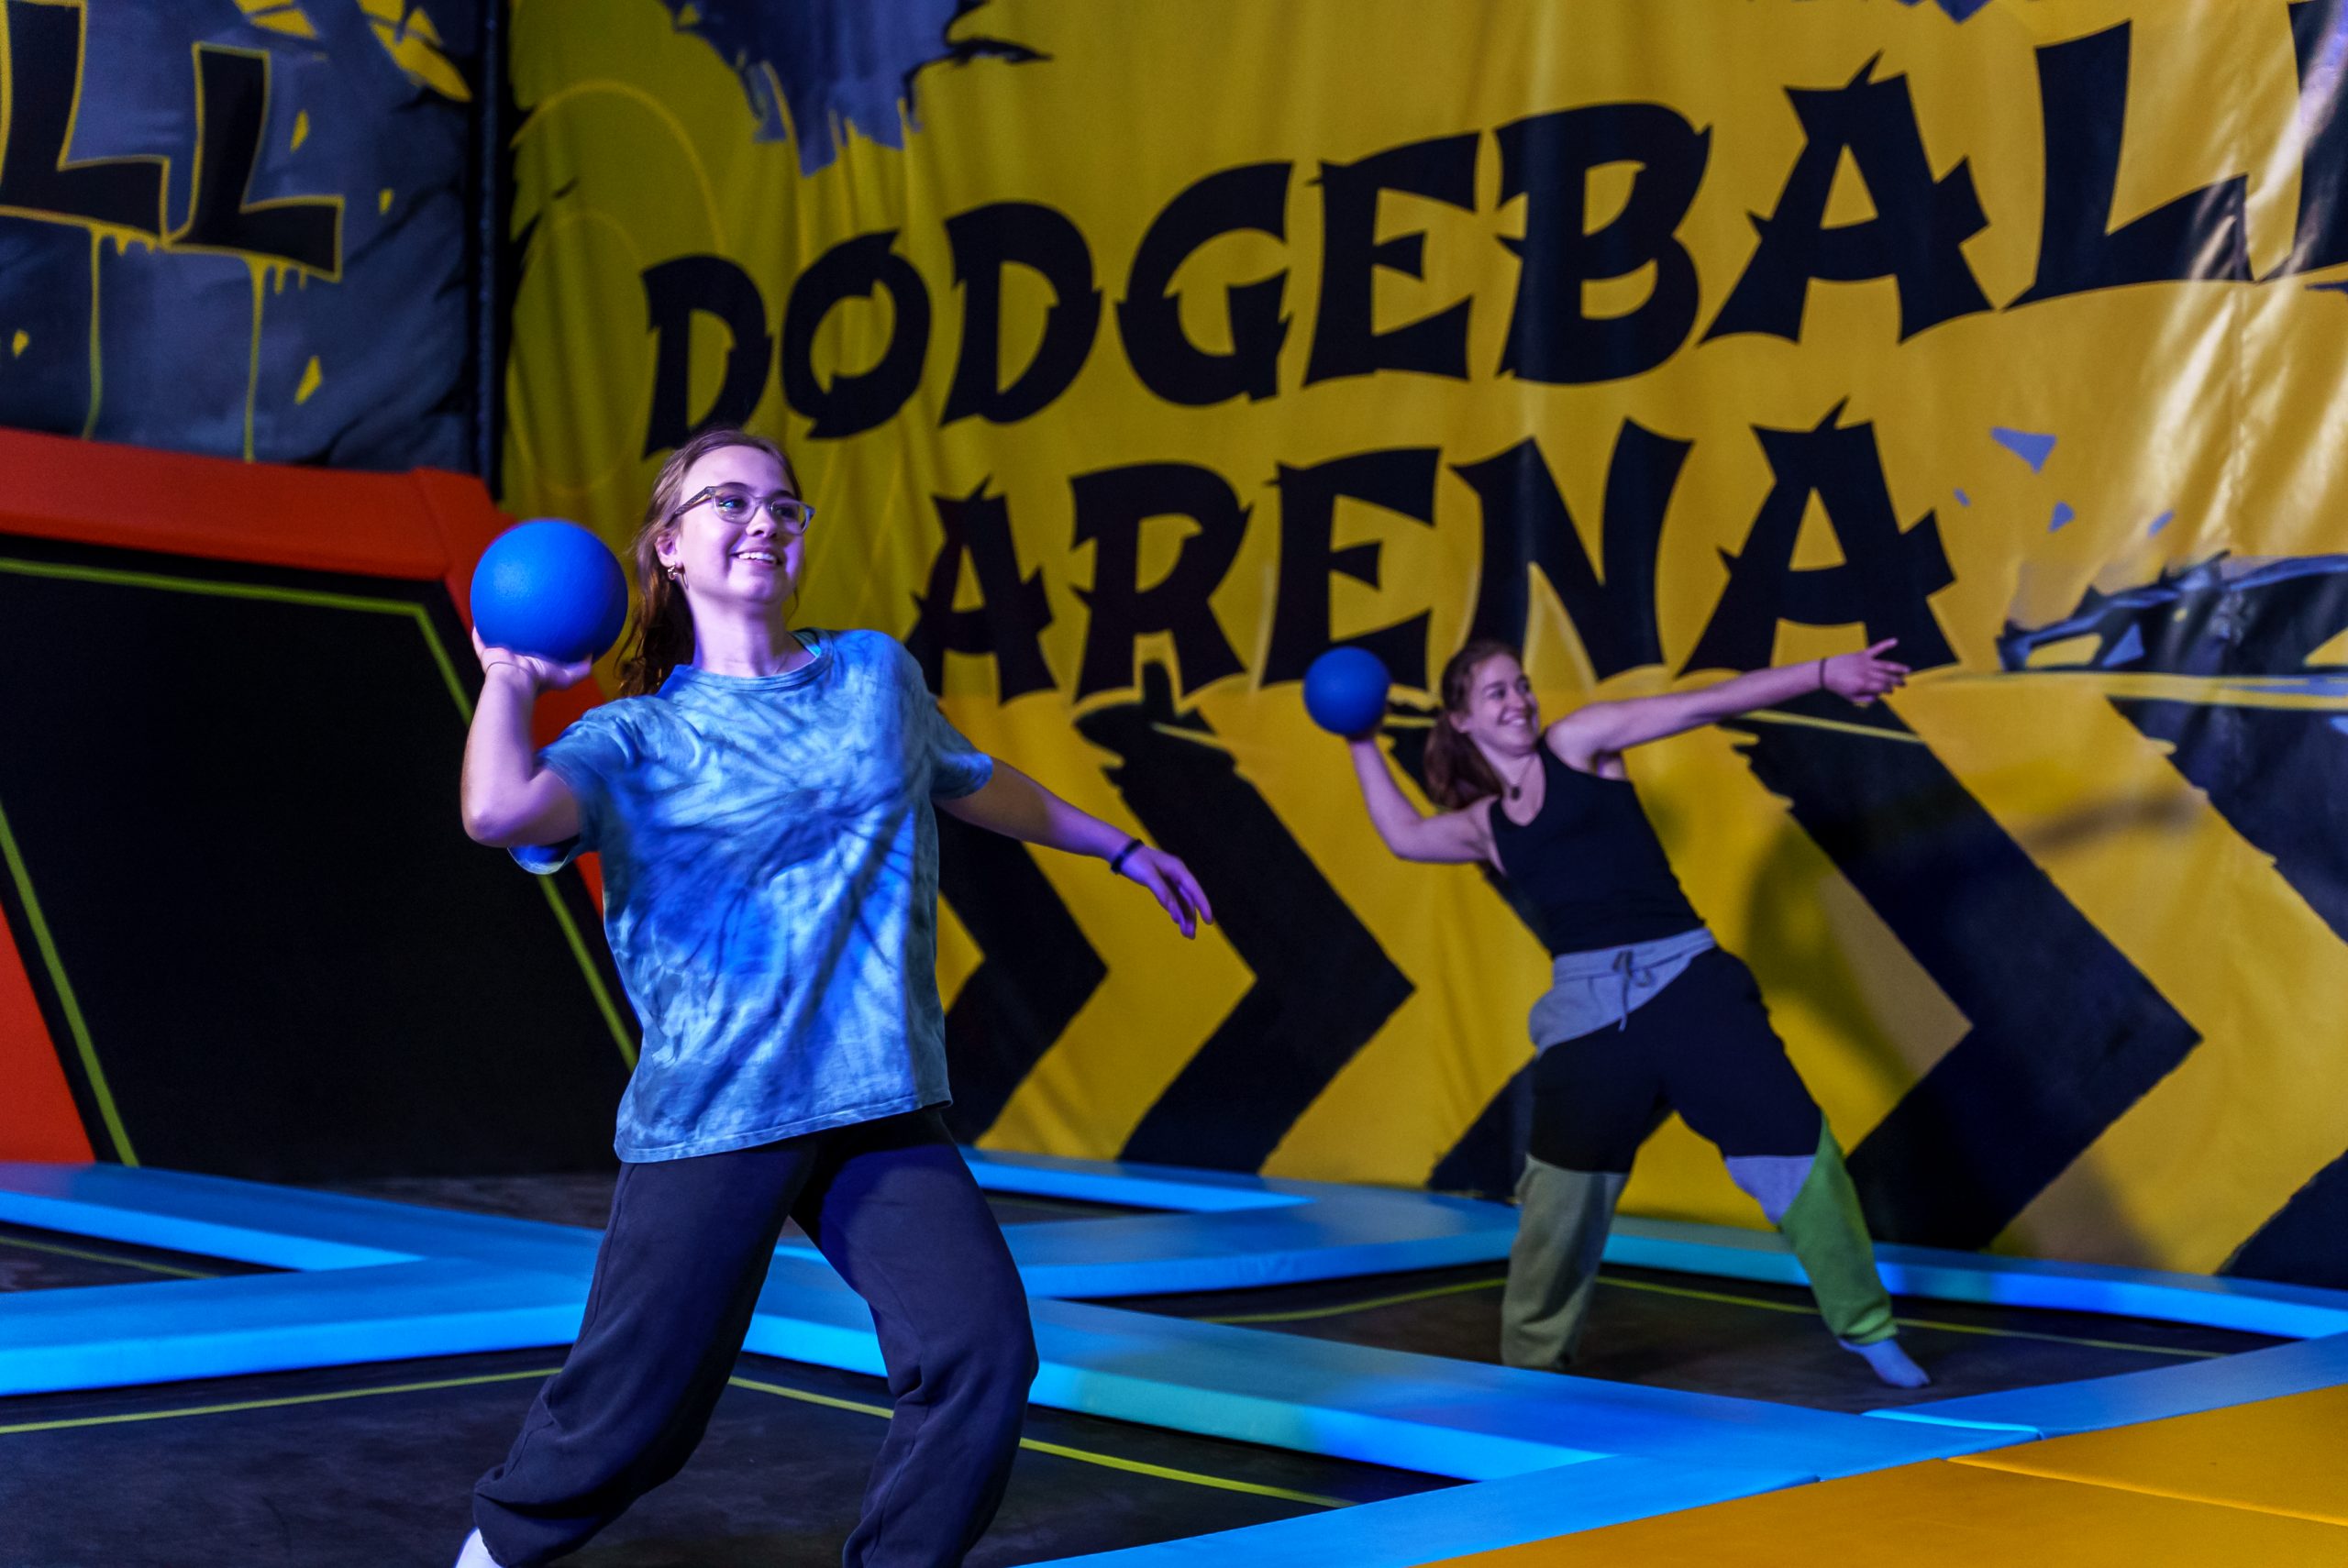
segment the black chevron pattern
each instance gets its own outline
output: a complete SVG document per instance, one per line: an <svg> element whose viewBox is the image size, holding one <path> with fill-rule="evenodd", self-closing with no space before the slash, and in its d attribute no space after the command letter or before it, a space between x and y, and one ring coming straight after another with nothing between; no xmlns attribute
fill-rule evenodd
<svg viewBox="0 0 2348 1568"><path fill-rule="evenodd" d="M1118 756L1109 774L1152 839L1183 859L1216 896L1221 933L1254 972L1256 981L1138 1124L1122 1152L1126 1158L1251 1170L1260 1165L1291 1125L1411 993L1412 985L1390 960L1197 715L1178 712L1163 670L1147 668L1140 701L1095 711L1078 722L1083 735Z"/></svg>

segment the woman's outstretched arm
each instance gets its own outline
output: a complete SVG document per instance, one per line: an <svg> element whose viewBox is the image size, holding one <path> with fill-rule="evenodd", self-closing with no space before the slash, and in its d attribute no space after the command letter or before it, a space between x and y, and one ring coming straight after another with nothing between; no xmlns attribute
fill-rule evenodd
<svg viewBox="0 0 2348 1568"><path fill-rule="evenodd" d="M1115 860L1133 836L1069 803L1018 769L997 757L987 783L970 795L936 801L936 808L961 821L1024 842L1075 854ZM1179 858L1143 844L1124 854L1116 867L1120 874L1150 890L1186 937L1193 936L1198 923L1213 923L1212 907L1194 877Z"/></svg>
<svg viewBox="0 0 2348 1568"><path fill-rule="evenodd" d="M1390 851L1401 859L1430 863L1470 863L1492 859L1487 805L1480 803L1463 810L1425 816L1408 800L1394 778L1374 734L1350 738L1348 745L1357 781L1374 827Z"/></svg>
<svg viewBox="0 0 2348 1568"><path fill-rule="evenodd" d="M539 690L563 689L585 678L590 668L585 662L563 667L541 658L486 646L476 632L473 642L483 667L482 687L467 737L460 780L460 810L467 834L480 844L499 847L559 844L581 833L578 802L559 777L538 764L531 735L532 711Z"/></svg>
<svg viewBox="0 0 2348 1568"><path fill-rule="evenodd" d="M1589 770L1609 755L1818 690L1831 690L1862 706L1902 687L1910 669L1884 657L1897 639L1886 639L1863 651L1750 672L1700 690L1664 696L1589 703L1549 726L1545 740L1567 765Z"/></svg>

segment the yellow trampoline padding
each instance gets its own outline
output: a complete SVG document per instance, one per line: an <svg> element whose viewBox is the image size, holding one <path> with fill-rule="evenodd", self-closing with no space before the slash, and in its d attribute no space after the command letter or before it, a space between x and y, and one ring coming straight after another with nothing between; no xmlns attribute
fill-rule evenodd
<svg viewBox="0 0 2348 1568"><path fill-rule="evenodd" d="M2189 1415L1999 1450L1963 1459L1963 1463L2348 1526L2348 1469L2342 1458L2348 1442L2348 1387L2332 1387Z"/></svg>
<svg viewBox="0 0 2348 1568"><path fill-rule="evenodd" d="M2255 1563L2261 1568L2338 1568L2348 1560L2348 1531L2336 1526L2134 1492L1935 1461L1788 1490L1450 1561L1453 1568L1814 1568L1839 1561L1878 1568L1990 1568L1994 1565L2040 1563L2073 1568L2207 1568L2214 1564Z"/></svg>

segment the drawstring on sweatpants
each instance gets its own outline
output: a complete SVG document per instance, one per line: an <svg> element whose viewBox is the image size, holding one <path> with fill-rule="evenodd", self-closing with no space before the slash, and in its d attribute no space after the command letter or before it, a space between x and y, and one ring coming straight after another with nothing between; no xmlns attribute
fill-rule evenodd
<svg viewBox="0 0 2348 1568"><path fill-rule="evenodd" d="M1536 1049L1612 1027L1626 1032L1631 1013L1649 1002L1678 977L1699 955L1715 946L1710 932L1700 927L1673 936L1606 948L1552 955L1552 987L1535 1004L1527 1023Z"/></svg>

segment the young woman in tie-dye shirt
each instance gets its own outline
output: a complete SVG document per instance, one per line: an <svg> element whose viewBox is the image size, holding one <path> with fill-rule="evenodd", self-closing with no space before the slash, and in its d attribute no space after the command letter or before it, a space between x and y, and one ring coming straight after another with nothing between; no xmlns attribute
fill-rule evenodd
<svg viewBox="0 0 2348 1568"><path fill-rule="evenodd" d="M617 700L591 711L541 753L527 739L534 696L583 679L587 668L482 646L483 690L466 753L462 796L467 832L544 872L589 849L603 856L606 936L645 1032L640 1061L621 1106L616 1148L623 1165L583 1326L563 1369L543 1388L505 1462L482 1478L461 1564L535 1565L570 1551L681 1466L699 1439L743 1340L782 1222L793 1217L871 1309L897 1404L847 1554L848 1562L954 1562L977 1540L1002 1494L1036 1361L1023 1288L999 1230L938 1116L949 1098L935 966L936 809L1032 844L1099 857L1156 896L1186 937L1212 911L1183 864L1075 808L964 739L940 714L910 655L884 635L790 628L811 512L780 448L737 430L712 430L678 449L660 471L635 550L642 599Z"/></svg>

